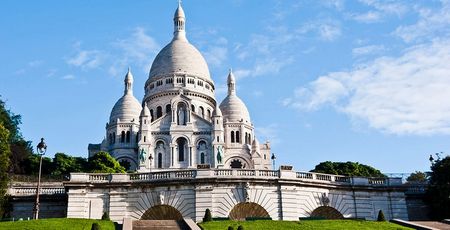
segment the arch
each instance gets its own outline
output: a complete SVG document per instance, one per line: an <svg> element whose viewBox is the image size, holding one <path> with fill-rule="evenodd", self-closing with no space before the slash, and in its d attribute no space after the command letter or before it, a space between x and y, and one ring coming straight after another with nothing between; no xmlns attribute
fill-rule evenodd
<svg viewBox="0 0 450 230"><path fill-rule="evenodd" d="M231 131L231 143L234 143L235 142L235 138L234 131Z"/></svg>
<svg viewBox="0 0 450 230"><path fill-rule="evenodd" d="M131 162L127 159L123 159L119 161L119 164L123 167L124 167L126 171L129 171L131 168Z"/></svg>
<svg viewBox="0 0 450 230"><path fill-rule="evenodd" d="M210 109L207 109L207 119L211 119L211 113Z"/></svg>
<svg viewBox="0 0 450 230"><path fill-rule="evenodd" d="M153 109L150 109L151 121L152 123L154 120L154 116Z"/></svg>
<svg viewBox="0 0 450 230"><path fill-rule="evenodd" d="M185 154L187 151L186 152L187 143L186 139L182 137L181 137L179 138L178 138L176 142L177 142L178 150L178 161L185 161Z"/></svg>
<svg viewBox="0 0 450 230"><path fill-rule="evenodd" d="M122 131L121 134L121 141L119 142L124 143L125 141L125 131Z"/></svg>
<svg viewBox="0 0 450 230"><path fill-rule="evenodd" d="M157 118L160 118L162 115L162 108L163 107L159 106L157 108L157 115L156 113Z"/></svg>
<svg viewBox="0 0 450 230"><path fill-rule="evenodd" d="M152 207L146 211L144 213L141 217L141 220L181 220L183 217L181 213L175 208L171 206L167 205L157 205Z"/></svg>
<svg viewBox="0 0 450 230"><path fill-rule="evenodd" d="M233 159L230 164L230 168L239 168L237 169L243 168L243 166L242 162L238 159Z"/></svg>
<svg viewBox="0 0 450 230"><path fill-rule="evenodd" d="M204 108L201 106L199 108L199 114L202 118L206 118L204 117L205 113Z"/></svg>
<svg viewBox="0 0 450 230"><path fill-rule="evenodd" d="M126 143L130 143L130 137L131 139L130 135L130 131L127 131L126 134Z"/></svg>
<svg viewBox="0 0 450 230"><path fill-rule="evenodd" d="M310 217L316 217L328 219L342 219L344 218L342 214L339 211L332 207L328 206L320 206L312 211Z"/></svg>
<svg viewBox="0 0 450 230"><path fill-rule="evenodd" d="M180 125L186 125L188 119L187 112L186 104L182 102L179 102L177 105L177 124Z"/></svg>
<svg viewBox="0 0 450 230"><path fill-rule="evenodd" d="M195 107L192 103L191 105L191 108L192 112L195 112Z"/></svg>
<svg viewBox="0 0 450 230"><path fill-rule="evenodd" d="M245 220L245 218L252 217L270 217L270 216L266 210L260 205L256 203L252 202L243 202L236 204L230 212L228 217L232 220Z"/></svg>
<svg viewBox="0 0 450 230"><path fill-rule="evenodd" d="M167 104L165 110L166 114L169 114L170 116L171 112L171 104Z"/></svg>
<svg viewBox="0 0 450 230"><path fill-rule="evenodd" d="M240 132L238 131L236 131L236 143L240 143Z"/></svg>

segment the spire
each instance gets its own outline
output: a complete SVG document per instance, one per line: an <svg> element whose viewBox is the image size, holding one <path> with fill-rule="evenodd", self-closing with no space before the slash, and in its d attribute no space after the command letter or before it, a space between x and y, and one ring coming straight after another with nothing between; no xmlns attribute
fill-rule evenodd
<svg viewBox="0 0 450 230"><path fill-rule="evenodd" d="M185 15L183 9L181 5L181 1L178 1L178 6L175 12L173 20L174 22L174 38L172 39L176 40L181 39L186 40L185 23Z"/></svg>
<svg viewBox="0 0 450 230"><path fill-rule="evenodd" d="M230 68L227 80L228 90L228 95L236 94L235 84L236 84L235 78L233 72L232 74L232 69Z"/></svg>
<svg viewBox="0 0 450 230"><path fill-rule="evenodd" d="M132 94L133 77L131 72L130 67L128 67L128 71L125 77L124 84L125 82L125 88L124 93L127 94Z"/></svg>

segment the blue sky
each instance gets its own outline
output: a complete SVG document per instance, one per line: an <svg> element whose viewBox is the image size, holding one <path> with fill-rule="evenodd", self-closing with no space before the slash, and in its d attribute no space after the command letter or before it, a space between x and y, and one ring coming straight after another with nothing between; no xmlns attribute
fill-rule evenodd
<svg viewBox="0 0 450 230"><path fill-rule="evenodd" d="M247 105L260 142L271 140L273 152L277 155L277 164L291 164L298 170L309 170L322 161L357 161L393 173L429 169L428 155L432 153L448 151L450 143L450 1L390 1L364 0L356 1L336 0L320 1L232 0L228 1L186 0L182 2L187 18L187 38L201 51L207 61L217 89L216 97L220 102L226 94L226 78L228 69L232 67L237 79L238 94ZM142 99L144 85L151 63L160 49L171 40L173 28L172 18L178 1L100 1L2 1L0 11L0 60L2 67L0 94L12 111L22 115L22 134L35 145L41 136L46 138L50 156L57 152L87 157L87 143L99 143L105 135L105 125L112 107L123 91L123 78L129 65L135 77L134 93L138 100Z"/></svg>

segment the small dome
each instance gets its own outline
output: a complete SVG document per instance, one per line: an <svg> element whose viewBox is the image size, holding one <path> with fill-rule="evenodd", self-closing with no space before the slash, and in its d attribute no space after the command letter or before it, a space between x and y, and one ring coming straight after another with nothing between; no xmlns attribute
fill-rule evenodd
<svg viewBox="0 0 450 230"><path fill-rule="evenodd" d="M146 102L141 112L140 116L148 116L146 117L150 116L150 111L147 105L147 104Z"/></svg>
<svg viewBox="0 0 450 230"><path fill-rule="evenodd" d="M181 74L187 74L194 75L208 81L212 82L207 64L205 60L199 51L192 45L186 40L181 39L173 40L161 50L154 60L150 70L149 76L149 80L154 77L162 76L167 75L171 75L176 73Z"/></svg>
<svg viewBox="0 0 450 230"><path fill-rule="evenodd" d="M140 104L136 98L131 94L126 94L120 98L116 103L113 108L110 115L110 122L115 122L118 118L121 121L131 122L134 118L137 122L142 108Z"/></svg>
<svg viewBox="0 0 450 230"><path fill-rule="evenodd" d="M250 118L248 110L246 106L241 99L234 94L230 94L224 99L220 105L220 110L221 110L223 114L224 120L226 120L234 122L240 121L243 119L244 122L250 122Z"/></svg>
<svg viewBox="0 0 450 230"><path fill-rule="evenodd" d="M213 111L212 116L222 116L222 114L221 110L217 104L216 105L216 106L214 110Z"/></svg>

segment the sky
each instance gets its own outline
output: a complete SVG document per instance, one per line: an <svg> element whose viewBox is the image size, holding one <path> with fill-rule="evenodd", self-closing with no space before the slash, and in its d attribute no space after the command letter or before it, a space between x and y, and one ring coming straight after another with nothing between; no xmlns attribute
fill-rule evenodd
<svg viewBox="0 0 450 230"><path fill-rule="evenodd" d="M429 170L428 156L437 152L448 153L450 145L450 1L368 0L264 0L184 0L182 4L186 15L186 27L188 40L201 51L207 62L216 87L216 98L219 103L226 95L226 77L231 67L237 79L237 94L246 104L260 142L270 141L277 164L293 165L295 170L308 171L321 161L353 161L372 166L386 173L405 173ZM145 83L154 56L172 39L173 25L172 17L177 5L177 0L159 0L35 1L5 0L0 3L0 61L3 70L0 76L0 94L10 110L22 116L21 133L35 146L43 136L48 146L47 155L51 157L57 152L86 157L88 143L100 143L105 135L105 126L113 105L123 95L123 80L129 66L134 74L134 95L142 101Z"/></svg>

